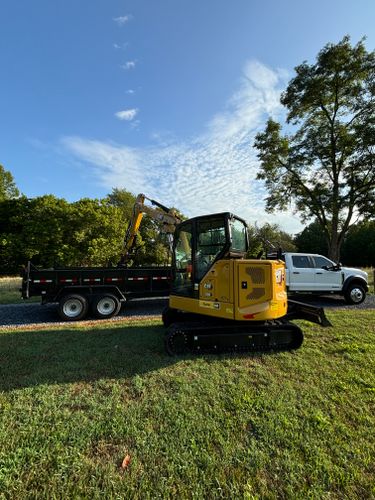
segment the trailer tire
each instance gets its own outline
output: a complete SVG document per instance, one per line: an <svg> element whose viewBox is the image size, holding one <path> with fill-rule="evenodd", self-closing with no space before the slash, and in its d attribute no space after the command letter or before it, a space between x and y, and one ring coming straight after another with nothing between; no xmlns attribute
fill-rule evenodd
<svg viewBox="0 0 375 500"><path fill-rule="evenodd" d="M83 319L87 315L88 309L88 302L87 298L83 295L77 294L70 294L62 297L59 302L58 309L59 316L65 321L77 321Z"/></svg>
<svg viewBox="0 0 375 500"><path fill-rule="evenodd" d="M121 306L119 299L114 295L108 293L95 297L92 303L92 312L95 317L101 319L106 319L115 316L119 313Z"/></svg>

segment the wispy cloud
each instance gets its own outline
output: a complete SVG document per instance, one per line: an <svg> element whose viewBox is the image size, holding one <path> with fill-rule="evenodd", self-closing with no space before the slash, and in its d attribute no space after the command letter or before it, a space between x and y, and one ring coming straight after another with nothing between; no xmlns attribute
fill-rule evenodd
<svg viewBox="0 0 375 500"><path fill-rule="evenodd" d="M255 134L263 129L268 116L276 116L282 112L279 100L281 90L285 85L284 74L278 70L273 70L256 61L250 61L244 67L240 84L227 103L223 110L215 115L200 134L189 138L182 142L172 138L166 142L161 143L156 140L147 147L138 148L101 141L93 141L78 137L67 137L63 139L64 146L77 157L92 165L99 183L108 190L114 187L122 187L134 193L144 192L168 205L173 205L189 216L219 211L231 211L244 217L252 223L277 222L288 231L298 231L301 227L297 218L290 213L272 217L264 212L264 198L266 194L263 183L255 180L258 167L258 161L253 146Z"/></svg>
<svg viewBox="0 0 375 500"><path fill-rule="evenodd" d="M131 61L127 61L122 65L121 66L122 69L129 70L135 68L136 62L137 61L129 60Z"/></svg>
<svg viewBox="0 0 375 500"><path fill-rule="evenodd" d="M116 17L112 19L120 26L122 26L129 22L133 17L131 14L127 14L127 15Z"/></svg>
<svg viewBox="0 0 375 500"><path fill-rule="evenodd" d="M133 89L127 89L125 93L129 95L133 95L135 92L135 90Z"/></svg>
<svg viewBox="0 0 375 500"><path fill-rule="evenodd" d="M132 108L134 109L129 109L120 111L115 113L115 115L118 119L128 121L132 121L136 116L138 112L138 109Z"/></svg>
<svg viewBox="0 0 375 500"><path fill-rule="evenodd" d="M128 42L125 42L120 44L116 43L113 43L113 48L117 50L126 50L128 48L129 44Z"/></svg>

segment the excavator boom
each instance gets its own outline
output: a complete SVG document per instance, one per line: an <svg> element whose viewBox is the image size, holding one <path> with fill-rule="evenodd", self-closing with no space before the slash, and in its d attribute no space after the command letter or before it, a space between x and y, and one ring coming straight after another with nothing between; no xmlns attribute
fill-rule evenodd
<svg viewBox="0 0 375 500"><path fill-rule="evenodd" d="M124 239L123 248L123 255L118 265L124 265L129 261L132 256L136 241L136 237L139 231L142 220L145 214L149 216L152 219L162 224L162 233L173 234L176 226L181 220L174 209L170 209L157 201L149 198L141 193L137 195L135 203L134 202L132 213ZM146 200L150 202L152 206L146 204Z"/></svg>

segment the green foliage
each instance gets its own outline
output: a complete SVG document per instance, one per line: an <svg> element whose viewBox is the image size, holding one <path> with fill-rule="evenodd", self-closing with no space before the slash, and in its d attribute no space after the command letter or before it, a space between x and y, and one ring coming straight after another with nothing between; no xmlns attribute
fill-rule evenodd
<svg viewBox="0 0 375 500"><path fill-rule="evenodd" d="M263 253L264 257L267 251L272 251L273 248L277 249L280 248L284 251L296 251L296 246L291 235L284 231L276 224L265 223L263 226L257 227L248 226L249 234L249 239L250 247L247 256L250 258L254 258Z"/></svg>
<svg viewBox="0 0 375 500"><path fill-rule="evenodd" d="M29 199L24 196L14 199L0 200L0 274L17 274L20 267L30 260L36 265L43 267L64 266L100 266L117 265L121 257L124 237L128 222L131 216L135 198L132 194L124 190L115 189L108 197L100 200L87 198L71 203L51 195L47 195ZM167 237L160 233L160 226L146 215L142 222L137 240L137 249L134 265L150 265L165 264L169 259Z"/></svg>
<svg viewBox="0 0 375 500"><path fill-rule="evenodd" d="M328 44L318 54L316 63L311 65L305 62L295 68L296 74L282 95L281 102L288 110L287 123L291 124L289 135L282 135L280 124L270 119L264 132L258 134L255 143L261 163L258 179L264 180L268 191L267 206L268 211L288 209L292 200L303 221L313 218L317 220L326 239L330 256L334 261L338 259L342 243L355 215L365 217L374 214L375 188L374 154L375 142L375 52L367 53L363 40L353 47L348 36L336 45Z"/></svg>
<svg viewBox="0 0 375 500"><path fill-rule="evenodd" d="M14 181L12 174L8 171L0 164L0 202L4 200L8 200L9 199L18 197L20 193Z"/></svg>
<svg viewBox="0 0 375 500"><path fill-rule="evenodd" d="M358 266L375 266L375 220L370 221L365 221L360 224L351 227L349 231L343 247L342 257L342 261L348 264Z"/></svg>
<svg viewBox="0 0 375 500"><path fill-rule="evenodd" d="M345 240L342 246L341 257L341 262L346 265L351 265L359 267L370 266L375 266L375 220L368 220L350 227ZM316 253L324 255L328 255L328 250L326 242L319 223L315 221L308 226L300 233L295 237L294 242L297 247L299 252Z"/></svg>
<svg viewBox="0 0 375 500"><path fill-rule="evenodd" d="M294 242L299 252L311 253L315 253L323 255L328 255L328 250L326 238L325 238L320 225L318 221L315 221L308 226L301 232L294 237Z"/></svg>
<svg viewBox="0 0 375 500"><path fill-rule="evenodd" d="M120 257L123 228L119 209L109 205L106 200L94 200L84 199L72 204L63 199L59 199L51 195L29 199L22 197L17 199L0 202L0 273L17 273L19 267L31 259L35 266L50 267L56 265L105 265L112 261L116 263Z"/></svg>
<svg viewBox="0 0 375 500"><path fill-rule="evenodd" d="M170 261L169 250L169 245L167 236L162 233L162 225L145 214L142 220L138 235L136 237L136 242L135 255L133 259L130 263L136 265L145 265L166 264ZM121 210L123 221L129 221L132 214L133 208L136 198L134 195L123 189L114 188L108 198L109 204L117 207ZM128 224L124 224L123 234L124 236Z"/></svg>

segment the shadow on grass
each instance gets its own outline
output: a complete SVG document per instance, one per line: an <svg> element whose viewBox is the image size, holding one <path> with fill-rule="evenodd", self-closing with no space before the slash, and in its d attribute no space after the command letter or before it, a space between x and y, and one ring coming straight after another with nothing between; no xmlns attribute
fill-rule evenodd
<svg viewBox="0 0 375 500"><path fill-rule="evenodd" d="M104 378L125 378L155 370L174 364L179 359L169 357L164 351L164 327L157 326L129 326L125 328L88 330L22 331L0 335L0 390L5 391L44 384L65 383L84 381L93 381Z"/></svg>

